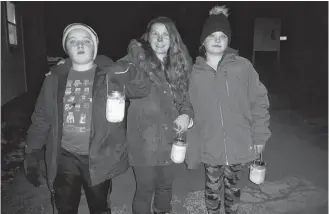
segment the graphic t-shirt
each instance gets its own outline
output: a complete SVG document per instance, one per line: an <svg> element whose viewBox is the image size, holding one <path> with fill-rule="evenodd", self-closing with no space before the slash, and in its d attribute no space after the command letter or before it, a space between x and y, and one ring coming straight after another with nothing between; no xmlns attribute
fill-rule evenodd
<svg viewBox="0 0 329 214"><path fill-rule="evenodd" d="M89 140L91 128L92 102L92 89L95 72L95 65L93 68L87 71L82 72L71 69L68 76L65 92L63 104L64 111L63 112L63 127L62 146L65 150L82 155L87 155L89 152Z"/></svg>

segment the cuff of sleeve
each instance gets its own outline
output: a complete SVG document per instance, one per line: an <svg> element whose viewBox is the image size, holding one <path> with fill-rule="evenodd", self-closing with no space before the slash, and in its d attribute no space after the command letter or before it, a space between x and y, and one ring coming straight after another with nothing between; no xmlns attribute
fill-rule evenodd
<svg viewBox="0 0 329 214"><path fill-rule="evenodd" d="M193 119L194 117L193 111L187 110L182 110L181 112L180 110L180 115L181 115L185 114L189 116L190 119Z"/></svg>
<svg viewBox="0 0 329 214"><path fill-rule="evenodd" d="M191 128L194 124L193 120L194 119L190 118L190 122L188 126L188 128Z"/></svg>
<svg viewBox="0 0 329 214"><path fill-rule="evenodd" d="M261 145L265 146L266 142L264 141L254 141L253 145Z"/></svg>

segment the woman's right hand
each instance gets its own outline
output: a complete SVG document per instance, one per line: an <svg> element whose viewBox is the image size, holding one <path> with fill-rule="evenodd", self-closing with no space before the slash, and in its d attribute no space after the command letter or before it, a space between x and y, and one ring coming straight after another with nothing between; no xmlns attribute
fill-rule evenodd
<svg viewBox="0 0 329 214"><path fill-rule="evenodd" d="M141 43L134 39L132 39L128 47L128 52L130 55L130 56L135 63L137 63L141 61L145 60L146 57L145 52L143 48Z"/></svg>
<svg viewBox="0 0 329 214"><path fill-rule="evenodd" d="M110 66L109 65L109 69L112 74L113 71L113 75L111 77L111 82L121 85L130 81L135 78L137 72L134 65L128 62L124 61L120 61L115 63Z"/></svg>

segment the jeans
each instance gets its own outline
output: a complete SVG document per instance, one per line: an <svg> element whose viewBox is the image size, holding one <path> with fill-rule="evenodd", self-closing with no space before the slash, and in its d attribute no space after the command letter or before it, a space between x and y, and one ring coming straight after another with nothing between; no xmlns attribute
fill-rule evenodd
<svg viewBox="0 0 329 214"><path fill-rule="evenodd" d="M107 198L109 190L111 193L111 180L108 180L95 186L91 186L89 170L89 160L88 156L84 156L71 153L61 148L60 156L58 160L58 169L56 177L54 183L55 199L55 203L58 213L59 214L77 214L79 206L81 195L81 191L83 186L85 193L89 209L91 214L109 214L112 212L108 207Z"/></svg>
<svg viewBox="0 0 329 214"><path fill-rule="evenodd" d="M133 167L133 171L135 176L136 184L136 190L133 201L132 208L132 214L151 214L151 209L152 197L154 193L153 211L158 212L170 212L172 208L171 206L172 192L172 188L176 175L178 171L178 164L173 164L166 166L153 166Z"/></svg>
<svg viewBox="0 0 329 214"><path fill-rule="evenodd" d="M209 214L220 214L221 205L223 201L224 203L225 214L233 214L237 213L237 210L233 209L233 205L239 202L240 198L240 188L237 188L238 183L241 179L243 170L241 164L236 164L227 166L223 165L214 166L205 164L206 181L205 186L205 201L207 209ZM224 195L224 202L222 199L222 195Z"/></svg>

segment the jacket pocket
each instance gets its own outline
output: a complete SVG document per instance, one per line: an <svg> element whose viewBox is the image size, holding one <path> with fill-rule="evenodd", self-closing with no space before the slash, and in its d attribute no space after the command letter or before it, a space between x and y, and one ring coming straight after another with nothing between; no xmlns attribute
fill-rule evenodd
<svg viewBox="0 0 329 214"><path fill-rule="evenodd" d="M236 154L235 154L238 158L242 158L250 156L250 152L252 152L251 147L252 149L252 134L251 123L249 119L245 116L241 114L234 114L233 118L232 134L232 138L234 142L234 149Z"/></svg>

